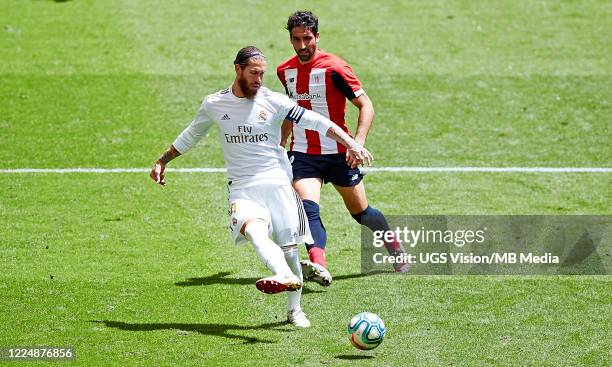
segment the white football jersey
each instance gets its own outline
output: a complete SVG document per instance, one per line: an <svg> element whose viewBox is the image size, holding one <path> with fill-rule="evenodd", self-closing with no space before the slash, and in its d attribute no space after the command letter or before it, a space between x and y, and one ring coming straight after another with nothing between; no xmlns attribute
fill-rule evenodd
<svg viewBox="0 0 612 367"><path fill-rule="evenodd" d="M271 91L265 87L261 87L254 99L236 97L232 92L230 87L205 98L194 120L176 139L173 145L182 155L193 147L207 132L214 122L220 129L219 136L227 169L227 174L233 188L246 187L263 182L275 182L290 183L292 179L291 167L284 148L280 146L281 124L290 112L300 114L299 118L303 112L294 101L282 94Z"/></svg>

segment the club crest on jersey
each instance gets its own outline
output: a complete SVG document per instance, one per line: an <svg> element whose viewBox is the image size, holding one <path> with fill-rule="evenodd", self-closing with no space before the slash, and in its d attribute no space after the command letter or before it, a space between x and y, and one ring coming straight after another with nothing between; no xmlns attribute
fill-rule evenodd
<svg viewBox="0 0 612 367"><path fill-rule="evenodd" d="M262 121L266 121L267 119L267 112L266 114L265 110L261 110L261 112L259 114L258 119Z"/></svg>

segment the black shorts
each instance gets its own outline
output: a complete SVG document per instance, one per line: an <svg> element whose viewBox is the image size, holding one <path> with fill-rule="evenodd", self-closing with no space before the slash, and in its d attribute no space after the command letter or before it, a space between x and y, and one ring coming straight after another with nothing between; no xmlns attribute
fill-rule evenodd
<svg viewBox="0 0 612 367"><path fill-rule="evenodd" d="M305 178L318 178L322 179L324 184L330 182L337 186L348 187L355 186L360 183L364 175L360 172L359 168L352 168L346 164L346 153L318 155L311 155L299 152L288 152L289 159L292 165L293 177L294 180Z"/></svg>

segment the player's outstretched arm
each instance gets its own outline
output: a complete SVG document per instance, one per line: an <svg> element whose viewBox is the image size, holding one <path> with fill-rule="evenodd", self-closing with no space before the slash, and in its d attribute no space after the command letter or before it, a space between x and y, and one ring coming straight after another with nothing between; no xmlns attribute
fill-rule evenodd
<svg viewBox="0 0 612 367"><path fill-rule="evenodd" d="M337 125L332 123L326 132L326 136L335 140L343 145L347 148L347 164L354 168L360 165L366 164L370 167L373 160L372 154L364 147L353 139Z"/></svg>
<svg viewBox="0 0 612 367"><path fill-rule="evenodd" d="M348 153L347 160L353 168L357 166L366 164L369 166L374 159L370 152L352 138L338 126L330 120L319 114L296 105L288 113L285 120L295 123L299 127L306 129L315 130L337 141L348 149Z"/></svg>
<svg viewBox="0 0 612 367"><path fill-rule="evenodd" d="M150 173L150 176L154 181L162 186L166 184L164 172L165 172L165 168L168 162L181 155L181 153L172 145L162 155L155 163Z"/></svg>

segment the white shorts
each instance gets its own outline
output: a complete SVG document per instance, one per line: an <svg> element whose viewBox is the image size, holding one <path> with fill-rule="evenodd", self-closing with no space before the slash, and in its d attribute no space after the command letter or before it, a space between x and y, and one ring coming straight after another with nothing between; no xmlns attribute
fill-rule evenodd
<svg viewBox="0 0 612 367"><path fill-rule="evenodd" d="M309 242L313 243L304 209L301 200L290 184L276 184L266 183L238 189L230 187L229 198L229 207L231 237L237 245L247 241L246 237L239 232L247 220L260 219L268 223L270 238L280 246Z"/></svg>

